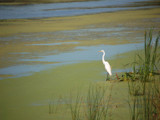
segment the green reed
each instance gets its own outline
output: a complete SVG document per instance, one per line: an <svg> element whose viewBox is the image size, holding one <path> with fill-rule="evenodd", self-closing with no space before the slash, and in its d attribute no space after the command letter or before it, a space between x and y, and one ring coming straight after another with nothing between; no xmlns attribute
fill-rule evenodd
<svg viewBox="0 0 160 120"><path fill-rule="evenodd" d="M104 101L105 98L104 97L106 92L104 88L92 87L90 87L88 91L87 100L86 116L87 120L99 120L103 119L105 120L107 115L107 110L106 103Z"/></svg>
<svg viewBox="0 0 160 120"><path fill-rule="evenodd" d="M78 93L76 97L74 102L73 103L73 98L71 98L71 104L70 102L69 106L71 113L72 120L81 120L81 112L82 102L82 98L79 93Z"/></svg>
<svg viewBox="0 0 160 120"><path fill-rule="evenodd" d="M153 37L153 30L152 28L149 32L145 31L144 38L144 55L138 54L137 53L136 58L134 62L133 63L133 71L134 79L131 80L135 80L135 78L142 83L140 83L141 85L142 90L143 88L143 94L145 94L146 88L146 82L149 81L150 81L151 76L152 76L156 73L157 67L158 62L159 64L158 58L159 54L158 49L158 45L160 36L160 32L157 36L154 42ZM135 67L138 66L137 68ZM133 86L134 88L134 85Z"/></svg>
<svg viewBox="0 0 160 120"><path fill-rule="evenodd" d="M107 97L106 90L106 88L102 86L93 85L89 87L88 92L86 96L82 98L78 93L74 103L72 102L69 106L71 112L72 120L103 120L107 120L107 116L109 103L111 96L111 91ZM112 91L112 85L110 90ZM73 101L73 98L70 100Z"/></svg>
<svg viewBox="0 0 160 120"><path fill-rule="evenodd" d="M48 108L49 112L48 110L49 114L55 114L59 111L63 109L62 106L64 105L62 105L64 100L63 100L62 96L58 96L60 97L56 100L54 99L53 94L49 99Z"/></svg>
<svg viewBox="0 0 160 120"><path fill-rule="evenodd" d="M160 106L159 98L160 96L158 98L155 93L156 92L154 88L155 88L155 85L150 83L146 85L147 91L145 92L147 93L142 96L129 96L132 98L129 103L130 112L131 118L131 120L158 120L157 117L158 119L159 111L158 113L159 107L156 107L159 105Z"/></svg>
<svg viewBox="0 0 160 120"><path fill-rule="evenodd" d="M153 116L154 120L160 120L160 80L159 82L160 78L160 75L157 79L157 80L154 81L154 96L152 102L153 107L154 105L155 111L153 112Z"/></svg>
<svg viewBox="0 0 160 120"><path fill-rule="evenodd" d="M159 40L160 34L158 34L154 43L153 36L153 30L152 28L149 32L145 32L144 37L145 35L144 46L144 55L137 54L136 56L136 60L132 63L133 69L133 73L131 78L130 76L130 82L129 80L128 85L130 96L132 99L129 103L130 112L131 118L131 120L159 120L160 108L160 90L158 86L160 85L160 82L159 82L155 84L155 81L159 80L157 77L156 72L157 74L159 65L158 67L159 62L158 57L160 53L158 51Z"/></svg>
<svg viewBox="0 0 160 120"><path fill-rule="evenodd" d="M156 63L160 61L157 61L157 56L158 52L157 54L158 45L160 34L160 32L157 36L155 42L153 40L152 33L153 35L153 30L152 28L149 32L145 32L145 36L144 49L144 59L142 64L143 68L142 67L143 71L140 72L143 74L143 80L146 81L149 79L149 75L152 74L154 74L156 66ZM141 60L143 59L139 56L139 57Z"/></svg>

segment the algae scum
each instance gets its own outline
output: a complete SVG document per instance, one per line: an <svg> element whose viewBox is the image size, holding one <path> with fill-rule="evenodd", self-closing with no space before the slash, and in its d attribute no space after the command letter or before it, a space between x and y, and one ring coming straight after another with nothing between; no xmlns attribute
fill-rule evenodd
<svg viewBox="0 0 160 120"><path fill-rule="evenodd" d="M106 60L108 60L112 67L113 74L112 79L116 79L116 73L127 71L131 68L125 65L132 62L134 58L134 53L143 48L144 34L144 30L154 27L155 34L160 30L160 19L159 14L160 9L157 2L152 2L148 1L144 2L137 2L136 0L132 2L125 0L119 1L98 0L100 1L89 1L66 3L32 4L8 5L0 5L0 58L1 62L0 67L0 107L0 119L5 120L29 120L72 120L68 104L76 103L75 101L70 99L71 97L76 98L78 91L82 91L79 94L86 96L89 84L96 84L100 87L104 85L109 89L113 84L105 81L106 74L101 59L101 54L97 52L103 48L106 52ZM112 100L113 102L109 110L110 114L109 118L116 120L129 120L129 115L126 101L128 93L127 83L114 83L112 93Z"/></svg>

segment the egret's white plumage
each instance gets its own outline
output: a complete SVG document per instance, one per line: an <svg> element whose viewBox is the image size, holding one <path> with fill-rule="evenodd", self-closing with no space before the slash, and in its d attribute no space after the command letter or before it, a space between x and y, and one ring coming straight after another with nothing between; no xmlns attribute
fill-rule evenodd
<svg viewBox="0 0 160 120"><path fill-rule="evenodd" d="M110 77L112 75L111 68L110 64L106 61L104 59L105 55L105 51L104 50L100 50L102 51L98 51L103 53L102 57L102 61L105 67L105 70L109 73Z"/></svg>

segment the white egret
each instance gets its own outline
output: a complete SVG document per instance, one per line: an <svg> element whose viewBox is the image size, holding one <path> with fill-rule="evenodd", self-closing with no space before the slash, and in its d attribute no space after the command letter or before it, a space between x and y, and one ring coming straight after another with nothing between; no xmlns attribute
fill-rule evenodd
<svg viewBox="0 0 160 120"><path fill-rule="evenodd" d="M107 79L108 81L108 73L111 77L112 74L111 69L111 68L110 64L106 61L104 59L105 55L105 51L104 50L100 50L102 51L98 51L103 53L102 58L102 62L104 65L106 71L108 72L107 77L106 81Z"/></svg>

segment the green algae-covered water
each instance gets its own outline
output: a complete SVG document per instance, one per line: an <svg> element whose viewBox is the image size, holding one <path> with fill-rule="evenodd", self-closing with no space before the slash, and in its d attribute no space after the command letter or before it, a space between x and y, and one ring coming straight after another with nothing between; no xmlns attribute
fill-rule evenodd
<svg viewBox="0 0 160 120"><path fill-rule="evenodd" d="M112 100L113 102L109 110L111 116L108 116L114 120L129 120L129 115L128 106L126 101L128 96L127 82L116 82L116 74L130 70L130 66L125 65L133 61L135 53L140 52L139 48L143 50L144 31L154 27L155 34L160 29L159 14L160 8L155 4L148 4L150 3L145 1L146 9L140 8L139 6L143 7L143 2L128 3L126 0L121 3L114 2L106 4L107 1L93 1L95 2L70 3L43 4L7 6L1 6L0 12L1 16L0 25L0 57L1 61L0 68L0 107L0 119L5 120L29 120L71 120L71 114L66 102L73 103L69 101L71 93L73 97L77 96L78 90L84 96L87 94L89 85L94 84L110 86L113 83ZM101 59L102 54L97 52L102 49L106 50L106 55L105 59L108 60L112 67L113 76L111 77L114 82L105 81L106 75ZM55 112L51 114L49 112L49 106L52 101L53 105L53 108ZM60 14L62 10L67 11L66 15ZM5 10L12 11L9 13L4 15ZM25 10L31 12L25 14L24 15ZM61 17L55 16L53 15L61 15ZM12 16L8 15L13 12ZM77 14L75 10L79 10ZM47 10L45 6L49 7Z"/></svg>

